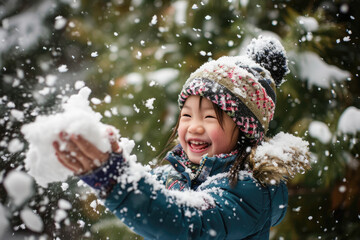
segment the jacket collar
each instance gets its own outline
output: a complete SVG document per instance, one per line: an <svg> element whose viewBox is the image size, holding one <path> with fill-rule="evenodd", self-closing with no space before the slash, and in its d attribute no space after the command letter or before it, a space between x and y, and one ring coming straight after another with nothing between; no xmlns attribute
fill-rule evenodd
<svg viewBox="0 0 360 240"><path fill-rule="evenodd" d="M228 172L232 164L235 160L237 155L237 151L232 152L228 154L220 154L212 157L208 157L207 155L203 156L199 166L199 172L196 174L192 173L190 169L186 167L184 163L187 159L186 155L183 151L182 147L178 144L173 150L168 153L166 158L174 168L177 171L183 175L187 178L191 180L195 180L202 182L206 180L209 176L215 175L222 172Z"/></svg>

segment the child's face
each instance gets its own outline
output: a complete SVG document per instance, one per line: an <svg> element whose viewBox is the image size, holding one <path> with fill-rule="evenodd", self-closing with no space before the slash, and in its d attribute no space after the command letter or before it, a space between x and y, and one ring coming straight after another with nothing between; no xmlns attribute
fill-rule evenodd
<svg viewBox="0 0 360 240"><path fill-rule="evenodd" d="M211 101L205 98L202 99L201 106L200 103L200 96L190 96L186 101L181 111L178 131L179 140L190 161L194 163L199 164L204 154L208 154L209 158L218 154L231 152L235 147L238 139L239 131L234 122L227 114L223 114L223 126L220 125Z"/></svg>

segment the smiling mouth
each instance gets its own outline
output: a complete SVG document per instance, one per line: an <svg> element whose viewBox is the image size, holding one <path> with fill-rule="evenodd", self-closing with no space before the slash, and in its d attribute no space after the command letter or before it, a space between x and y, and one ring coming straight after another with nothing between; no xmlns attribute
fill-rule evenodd
<svg viewBox="0 0 360 240"><path fill-rule="evenodd" d="M200 152L205 150L212 144L202 141L198 141L190 140L192 141L188 141L188 143L191 149L195 151Z"/></svg>

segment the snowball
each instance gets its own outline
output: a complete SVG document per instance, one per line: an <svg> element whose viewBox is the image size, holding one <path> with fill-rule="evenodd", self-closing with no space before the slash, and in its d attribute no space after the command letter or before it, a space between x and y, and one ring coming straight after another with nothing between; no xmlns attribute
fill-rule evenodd
<svg viewBox="0 0 360 240"><path fill-rule="evenodd" d="M52 144L55 141L61 142L59 138L59 133L64 132L71 134L81 135L88 140L102 152L107 152L111 150L107 130L111 127L100 122L101 118L100 114L93 111L89 105L88 99L91 92L90 88L84 87L77 94L70 96L67 102L62 105L63 112L48 116L38 116L33 123L25 124L21 130L25 138L29 143L29 148L26 154L25 162L25 166L29 174L34 177L37 183L46 188L48 183L58 181L64 181L73 174L70 170L66 168L58 161ZM116 134L117 130L113 129Z"/></svg>
<svg viewBox="0 0 360 240"><path fill-rule="evenodd" d="M13 201L13 202L16 206L20 206L21 205L33 195L34 193L33 179L27 174L23 172L15 170L12 170L6 177L3 183L6 190L9 196Z"/></svg>
<svg viewBox="0 0 360 240"><path fill-rule="evenodd" d="M309 133L311 137L318 139L321 143L326 144L330 142L332 136L331 132L326 124L322 122L318 121L314 121L310 123L309 128Z"/></svg>
<svg viewBox="0 0 360 240"><path fill-rule="evenodd" d="M20 217L21 219L29 230L36 232L42 232L44 227L44 225L41 218L30 209L26 208L27 209L23 209L20 213Z"/></svg>
<svg viewBox="0 0 360 240"><path fill-rule="evenodd" d="M355 134L360 131L360 109L356 108L357 107L350 106L343 112L339 119L338 126L338 130L346 134Z"/></svg>

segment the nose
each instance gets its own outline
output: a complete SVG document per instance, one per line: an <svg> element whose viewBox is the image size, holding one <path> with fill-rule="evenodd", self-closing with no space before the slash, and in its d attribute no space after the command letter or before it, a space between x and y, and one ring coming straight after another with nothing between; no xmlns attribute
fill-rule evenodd
<svg viewBox="0 0 360 240"><path fill-rule="evenodd" d="M195 122L190 125L192 126L189 126L188 131L189 133L196 134L202 134L206 131L205 130L202 124L198 121Z"/></svg>

